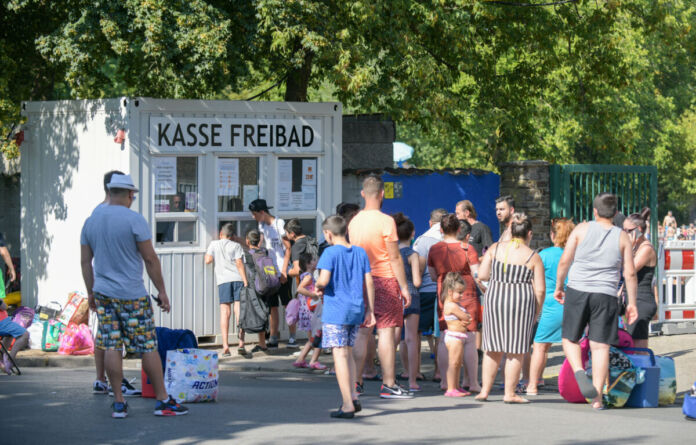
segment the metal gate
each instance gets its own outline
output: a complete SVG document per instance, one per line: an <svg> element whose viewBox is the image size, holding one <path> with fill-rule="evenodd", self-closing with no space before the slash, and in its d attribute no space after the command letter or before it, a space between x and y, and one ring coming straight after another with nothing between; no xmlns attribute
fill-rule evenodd
<svg viewBox="0 0 696 445"><path fill-rule="evenodd" d="M619 211L625 215L642 211L642 207L650 207L651 211L650 224L650 239L657 248L657 168L653 166L579 165L550 165L550 200L552 217L572 217L575 222L589 221L593 219L593 199L599 192L609 192L617 195L619 200Z"/></svg>

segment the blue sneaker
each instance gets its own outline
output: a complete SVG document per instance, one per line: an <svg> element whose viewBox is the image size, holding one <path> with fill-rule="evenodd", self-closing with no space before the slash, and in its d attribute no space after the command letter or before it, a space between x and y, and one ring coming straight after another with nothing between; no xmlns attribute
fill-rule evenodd
<svg viewBox="0 0 696 445"><path fill-rule="evenodd" d="M127 417L127 411L128 407L127 403L123 402L123 403L119 402L115 402L113 403L112 404L112 418L123 418Z"/></svg>
<svg viewBox="0 0 696 445"><path fill-rule="evenodd" d="M154 415L159 416L176 416L188 414L188 409L184 406L178 403L170 396L167 401L157 401L156 406L154 411Z"/></svg>

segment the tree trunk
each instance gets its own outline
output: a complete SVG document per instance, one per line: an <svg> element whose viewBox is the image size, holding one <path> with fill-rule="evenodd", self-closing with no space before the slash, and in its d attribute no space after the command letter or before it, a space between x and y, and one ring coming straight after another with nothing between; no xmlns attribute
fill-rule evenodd
<svg viewBox="0 0 696 445"><path fill-rule="evenodd" d="M307 102L307 91L312 69L313 52L307 49L302 66L291 70L288 74L287 80L286 82L285 101L294 102Z"/></svg>

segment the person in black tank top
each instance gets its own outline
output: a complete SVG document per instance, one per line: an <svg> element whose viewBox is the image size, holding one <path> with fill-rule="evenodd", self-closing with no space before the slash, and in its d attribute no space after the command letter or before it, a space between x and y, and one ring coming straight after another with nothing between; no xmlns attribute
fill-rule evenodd
<svg viewBox="0 0 696 445"><path fill-rule="evenodd" d="M633 260L637 275L638 286L637 299L638 319L633 323L628 325L627 329L633 338L635 347L647 348L650 322L656 314L658 307L652 283L657 263L657 255L651 243L646 239L647 223L650 213L650 209L646 207L641 213L635 213L628 216L623 223L623 229L629 236L633 244Z"/></svg>

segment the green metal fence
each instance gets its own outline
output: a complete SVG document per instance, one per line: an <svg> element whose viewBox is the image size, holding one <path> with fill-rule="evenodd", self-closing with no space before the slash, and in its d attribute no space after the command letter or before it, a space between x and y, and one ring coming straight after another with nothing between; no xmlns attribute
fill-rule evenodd
<svg viewBox="0 0 696 445"><path fill-rule="evenodd" d="M586 165L550 165L550 183L551 217L572 217L575 222L589 221L593 219L592 203L595 196L601 192L610 192L616 194L619 199L619 211L626 215L639 212L646 206L651 207L650 229L651 239L655 245L657 241L657 168L653 166Z"/></svg>

